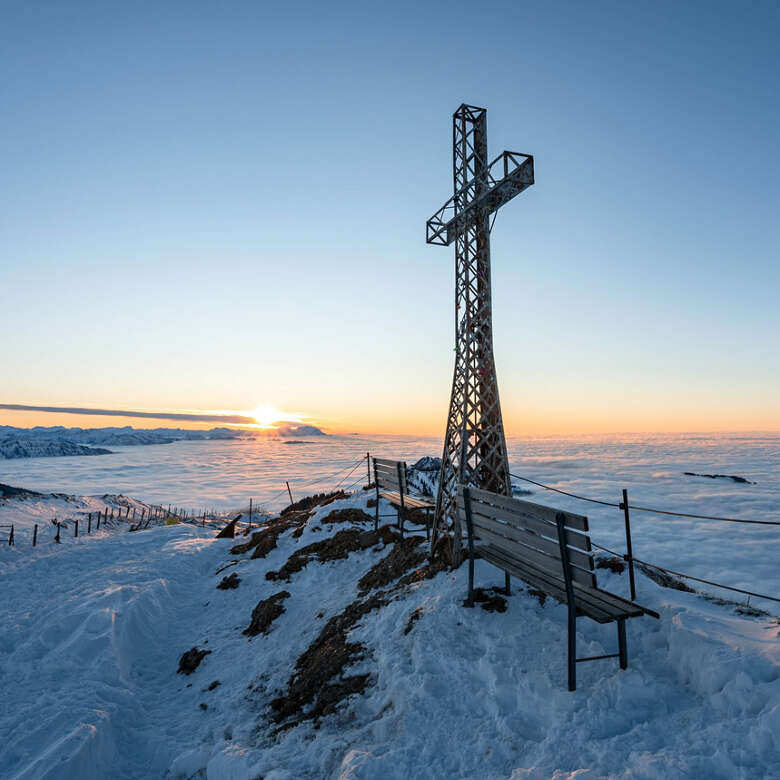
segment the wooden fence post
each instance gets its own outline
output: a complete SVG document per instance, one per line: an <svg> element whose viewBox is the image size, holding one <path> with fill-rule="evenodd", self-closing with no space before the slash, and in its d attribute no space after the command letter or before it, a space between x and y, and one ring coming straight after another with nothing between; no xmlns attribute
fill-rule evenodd
<svg viewBox="0 0 780 780"><path fill-rule="evenodd" d="M294 503L290 488L289 483L288 481L285 482L287 489L291 505Z"/></svg>
<svg viewBox="0 0 780 780"><path fill-rule="evenodd" d="M366 452L367 466L367 486L370 486L371 482L370 459L370 452Z"/></svg>
<svg viewBox="0 0 780 780"><path fill-rule="evenodd" d="M61 543L60 534L60 523L56 522L56 518L55 521L57 529L57 533L55 538L55 542L57 543Z"/></svg>
<svg viewBox="0 0 780 780"><path fill-rule="evenodd" d="M14 526L12 523L11 526L9 537L9 541L8 542L9 546L15 546L14 535Z"/></svg>
<svg viewBox="0 0 780 780"><path fill-rule="evenodd" d="M32 546L34 547L37 545L37 541L38 523L34 524L33 542Z"/></svg>
<svg viewBox="0 0 780 780"><path fill-rule="evenodd" d="M74 528L74 538L78 538L78 529L79 523L78 519L75 519Z"/></svg>
<svg viewBox="0 0 780 780"><path fill-rule="evenodd" d="M91 534L91 513L89 513L88 516L88 535Z"/></svg>

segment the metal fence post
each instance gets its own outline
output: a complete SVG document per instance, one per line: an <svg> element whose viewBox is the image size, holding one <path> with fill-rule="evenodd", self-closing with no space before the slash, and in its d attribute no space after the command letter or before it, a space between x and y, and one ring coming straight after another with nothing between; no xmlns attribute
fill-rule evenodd
<svg viewBox="0 0 780 780"><path fill-rule="evenodd" d="M632 546L628 497L626 489L622 489L622 501L620 505L624 512L625 529L626 537L626 546L627 550L626 559L629 569L630 591L632 601L636 599L635 579Z"/></svg>

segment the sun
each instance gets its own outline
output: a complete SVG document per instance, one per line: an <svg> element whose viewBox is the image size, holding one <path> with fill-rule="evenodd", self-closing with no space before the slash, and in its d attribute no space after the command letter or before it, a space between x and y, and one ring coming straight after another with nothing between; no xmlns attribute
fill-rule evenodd
<svg viewBox="0 0 780 780"><path fill-rule="evenodd" d="M247 412L247 415L255 419L257 425L262 428L272 428L276 422L301 422L300 416L284 412L273 406L263 405Z"/></svg>

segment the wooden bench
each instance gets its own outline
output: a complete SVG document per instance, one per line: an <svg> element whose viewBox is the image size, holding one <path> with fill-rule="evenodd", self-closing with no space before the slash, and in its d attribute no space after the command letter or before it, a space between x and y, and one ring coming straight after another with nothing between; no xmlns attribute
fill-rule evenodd
<svg viewBox="0 0 780 780"><path fill-rule="evenodd" d="M625 619L647 615L658 618L658 613L601 589L597 585L587 517L465 486L459 484L457 498L459 517L467 527L469 558L469 582L466 606L473 607L474 559L480 557L505 571L505 592L510 593L510 575L517 577L538 590L566 604L568 608L568 675L569 691L576 689L576 662L618 657L621 670L627 668ZM617 622L618 653L582 658L576 658L576 617L582 615L601 623Z"/></svg>
<svg viewBox="0 0 780 780"><path fill-rule="evenodd" d="M426 511L426 538L429 538L430 528L429 513L436 505L432 502L419 497L411 496L408 491L407 474L407 467L405 462L374 458L373 468L376 491L376 504L375 531L379 527L379 498L384 498L397 508L397 526L403 537L404 523L407 510L422 509Z"/></svg>

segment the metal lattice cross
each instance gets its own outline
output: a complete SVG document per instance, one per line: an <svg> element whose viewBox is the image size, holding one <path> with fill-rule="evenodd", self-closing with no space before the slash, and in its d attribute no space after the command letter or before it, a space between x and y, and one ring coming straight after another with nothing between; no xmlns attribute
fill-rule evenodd
<svg viewBox="0 0 780 780"><path fill-rule="evenodd" d="M446 429L432 540L434 546L441 531L453 530L453 561L460 560L461 530L456 505L456 484L470 485L501 494L512 494L493 352L490 253L490 232L497 209L534 183L533 156L505 151L490 163L487 159L486 109L463 104L454 113L453 144L454 195L427 223L426 243L446 246L456 242L456 356L451 397Z"/></svg>

